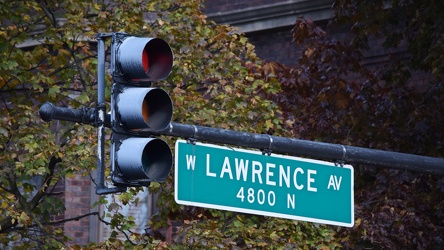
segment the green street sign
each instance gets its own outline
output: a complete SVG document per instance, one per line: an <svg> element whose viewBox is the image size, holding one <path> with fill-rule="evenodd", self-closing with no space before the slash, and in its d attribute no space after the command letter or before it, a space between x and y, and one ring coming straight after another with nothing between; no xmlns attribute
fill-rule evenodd
<svg viewBox="0 0 444 250"><path fill-rule="evenodd" d="M341 226L352 227L354 223L354 205L353 168L349 165L337 166L333 163L315 160L273 154L269 156L257 151L239 149L200 143L190 144L183 140L177 140L175 148L175 201L180 204L268 216Z"/></svg>

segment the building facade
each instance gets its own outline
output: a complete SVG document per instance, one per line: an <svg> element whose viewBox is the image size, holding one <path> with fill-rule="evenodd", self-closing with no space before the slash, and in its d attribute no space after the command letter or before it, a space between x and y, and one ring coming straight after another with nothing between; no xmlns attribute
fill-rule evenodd
<svg viewBox="0 0 444 250"><path fill-rule="evenodd" d="M231 25L238 28L240 32L244 33L255 47L257 55L261 58L267 61L273 61L289 65L295 65L301 54L301 49L291 44L292 39L291 35L291 31L296 20L300 16L311 19L316 22L323 23L327 22L331 15L331 6L334 1L328 0L291 0L287 1L277 0L258 0L246 1L224 0L222 1L208 1L204 11L208 17L218 23ZM284 51L287 53L279 53L279 51Z"/></svg>

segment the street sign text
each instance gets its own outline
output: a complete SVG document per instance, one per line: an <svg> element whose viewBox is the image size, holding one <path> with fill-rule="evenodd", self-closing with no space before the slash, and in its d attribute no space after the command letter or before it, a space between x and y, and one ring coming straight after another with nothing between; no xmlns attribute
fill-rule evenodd
<svg viewBox="0 0 444 250"><path fill-rule="evenodd" d="M353 168L349 165L337 166L333 163L274 154L269 156L257 151L250 151L199 143L191 144L179 139L176 143L175 163L175 200L180 204L204 207L269 216L350 227L354 225Z"/></svg>

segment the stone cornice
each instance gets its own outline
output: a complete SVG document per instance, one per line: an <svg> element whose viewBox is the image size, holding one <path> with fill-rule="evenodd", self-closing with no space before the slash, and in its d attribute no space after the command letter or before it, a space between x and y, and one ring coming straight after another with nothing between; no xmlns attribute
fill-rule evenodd
<svg viewBox="0 0 444 250"><path fill-rule="evenodd" d="M281 2L273 4L263 5L256 7L248 8L232 11L212 13L207 13L208 18L218 23L228 24L239 28L241 32L247 33L252 32L276 28L289 26L293 25L298 16L304 16L313 20L314 21L325 20L331 17L331 6L333 2L332 0L288 0L290 1Z"/></svg>

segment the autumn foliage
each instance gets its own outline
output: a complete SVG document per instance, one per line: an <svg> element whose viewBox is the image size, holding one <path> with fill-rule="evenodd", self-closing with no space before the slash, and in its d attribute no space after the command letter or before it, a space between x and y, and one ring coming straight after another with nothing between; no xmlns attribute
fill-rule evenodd
<svg viewBox="0 0 444 250"><path fill-rule="evenodd" d="M272 73L281 84L282 91L277 95L268 96L278 103L283 112L286 128L290 129L295 137L306 139L416 154L443 157L443 148L444 134L442 129L444 109L444 91L441 71L423 63L406 60L406 54L412 53L404 47L392 43L390 49L403 50L401 55L385 55L392 59L375 66L366 65L365 56L369 52L364 45L351 42L367 30L357 31L348 35L349 40L336 39L311 21L299 17L292 31L294 44L303 48L304 52L296 67L290 68L271 62L266 64L267 69L266 74ZM355 203L356 223L353 229L339 230L336 236L344 247L353 248L375 247L392 249L407 246L422 249L443 244L444 230L443 231L444 181L443 176L431 176L410 172L377 168L363 164L355 166ZM414 76L425 74L428 80L415 82ZM381 39L375 35L367 39Z"/></svg>

